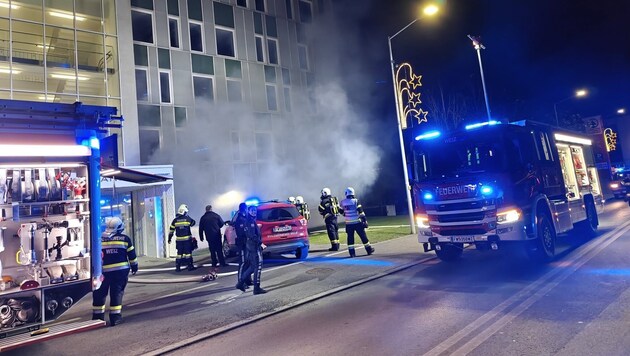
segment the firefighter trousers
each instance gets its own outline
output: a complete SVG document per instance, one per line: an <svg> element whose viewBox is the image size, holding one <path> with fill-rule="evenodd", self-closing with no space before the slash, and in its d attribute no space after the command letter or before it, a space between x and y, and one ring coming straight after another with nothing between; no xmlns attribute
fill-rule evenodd
<svg viewBox="0 0 630 356"><path fill-rule="evenodd" d="M339 246L338 225L336 216L332 216L325 219L325 223L328 236L330 240L332 247L334 250L338 250Z"/></svg>
<svg viewBox="0 0 630 356"><path fill-rule="evenodd" d="M351 224L346 225L347 240L348 246L349 255L353 256L355 255L354 236L355 232L358 234L365 248L368 253L371 249L370 243L369 241L364 227L362 223L357 223Z"/></svg>
<svg viewBox="0 0 630 356"><path fill-rule="evenodd" d="M110 318L112 314L121 314L124 291L128 281L129 269L126 269L103 273L104 278L100 288L93 291L93 316L103 319L107 295L109 294L110 298Z"/></svg>
<svg viewBox="0 0 630 356"><path fill-rule="evenodd" d="M177 256L176 257L176 267L185 266L193 266L192 249L192 240L190 237L189 239L176 241Z"/></svg>

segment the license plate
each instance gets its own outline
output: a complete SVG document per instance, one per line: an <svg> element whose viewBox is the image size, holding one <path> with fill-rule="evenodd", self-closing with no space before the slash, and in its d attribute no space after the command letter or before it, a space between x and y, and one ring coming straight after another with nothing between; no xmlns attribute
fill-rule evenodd
<svg viewBox="0 0 630 356"><path fill-rule="evenodd" d="M287 225L285 226L277 226L273 228L273 232L275 233L284 232L288 232L292 230L291 226Z"/></svg>
<svg viewBox="0 0 630 356"><path fill-rule="evenodd" d="M475 241L475 237L473 236L453 236L452 238L451 236L452 242L462 243L469 242L473 242Z"/></svg>

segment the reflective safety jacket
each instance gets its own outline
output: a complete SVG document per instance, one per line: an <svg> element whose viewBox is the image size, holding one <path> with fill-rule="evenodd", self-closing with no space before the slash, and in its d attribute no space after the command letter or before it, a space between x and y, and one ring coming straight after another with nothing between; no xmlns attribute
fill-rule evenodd
<svg viewBox="0 0 630 356"><path fill-rule="evenodd" d="M195 225L195 220L191 218L187 215L177 214L175 218L172 222L170 226L169 233L169 240L175 233L176 241L184 241L192 239L191 227Z"/></svg>
<svg viewBox="0 0 630 356"><path fill-rule="evenodd" d="M298 210L299 213L307 220L311 219L310 218L310 211L308 208L308 207L307 203L299 203L295 205Z"/></svg>
<svg viewBox="0 0 630 356"><path fill-rule="evenodd" d="M103 262L102 268L103 272L109 272L126 269L130 269L130 265L137 265L137 261L136 252L129 236L122 234L115 234L110 236L103 234L101 238Z"/></svg>
<svg viewBox="0 0 630 356"><path fill-rule="evenodd" d="M336 197L332 196L327 196L321 198L320 204L318 208L319 213L326 219L333 216L337 216L339 212L339 203Z"/></svg>
<svg viewBox="0 0 630 356"><path fill-rule="evenodd" d="M360 223L365 220L365 214L361 205L359 201L353 196L349 196L342 200L340 204L340 212L344 215L346 224L355 224Z"/></svg>

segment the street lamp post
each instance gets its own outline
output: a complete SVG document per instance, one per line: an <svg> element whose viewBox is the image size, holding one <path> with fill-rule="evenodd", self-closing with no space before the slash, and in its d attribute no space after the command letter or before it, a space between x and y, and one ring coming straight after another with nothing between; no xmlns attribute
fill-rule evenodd
<svg viewBox="0 0 630 356"><path fill-rule="evenodd" d="M388 45L394 92L398 132L402 161L405 186L406 195L410 221L411 233L416 234L416 228L411 193L411 188L408 179L407 163L402 128L402 120L406 120L406 118L401 117L401 113L399 107L399 101L395 70L395 63L393 58L392 45L391 41L394 38L420 19L421 17L416 18L393 35L388 37ZM431 16L437 12L438 8L434 6L428 6L423 10L424 14Z"/></svg>
<svg viewBox="0 0 630 356"><path fill-rule="evenodd" d="M482 85L487 113L489 123L492 119L491 118L491 114L487 92L486 88L484 75L481 57L481 49L485 49L485 47L478 39L468 34L468 38L473 42L473 45L477 53L480 70Z"/></svg>
<svg viewBox="0 0 630 356"><path fill-rule="evenodd" d="M556 126L559 126L559 118L557 110L557 105L570 99L575 98L579 98L584 97L588 95L588 91L585 89L579 89L581 90L576 90L575 94L566 98L554 103L554 111L556 122Z"/></svg>

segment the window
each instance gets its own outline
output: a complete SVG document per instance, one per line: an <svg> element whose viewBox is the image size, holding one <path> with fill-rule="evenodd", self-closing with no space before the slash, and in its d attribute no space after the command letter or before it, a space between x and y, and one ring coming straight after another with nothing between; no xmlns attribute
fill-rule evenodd
<svg viewBox="0 0 630 356"><path fill-rule="evenodd" d="M153 43L153 23L152 14L140 11L132 10L132 28L133 40L136 41L149 43Z"/></svg>
<svg viewBox="0 0 630 356"><path fill-rule="evenodd" d="M286 8L287 18L289 19L293 19L293 9L291 1L293 0L286 0Z"/></svg>
<svg viewBox="0 0 630 356"><path fill-rule="evenodd" d="M193 76L193 87L195 99L205 99L213 102L214 98L213 83L212 78L207 77Z"/></svg>
<svg viewBox="0 0 630 356"><path fill-rule="evenodd" d="M265 12L265 0L255 0L255 7L257 11Z"/></svg>
<svg viewBox="0 0 630 356"><path fill-rule="evenodd" d="M266 85L267 104L268 110L275 111L277 111L277 102L276 87L273 85Z"/></svg>
<svg viewBox="0 0 630 356"><path fill-rule="evenodd" d="M266 66L264 67L265 81L267 83L276 83L276 71L275 67L271 66Z"/></svg>
<svg viewBox="0 0 630 356"><path fill-rule="evenodd" d="M282 76L283 84L286 85L291 85L290 71L286 68L282 68Z"/></svg>
<svg viewBox="0 0 630 356"><path fill-rule="evenodd" d="M273 39L267 39L268 53L268 59L270 64L278 64L278 55L277 40Z"/></svg>
<svg viewBox="0 0 630 356"><path fill-rule="evenodd" d="M188 18L194 20L203 21L202 11L201 0L188 0Z"/></svg>
<svg viewBox="0 0 630 356"><path fill-rule="evenodd" d="M254 21L254 31L256 34L263 35L263 24L262 15L259 13L253 13Z"/></svg>
<svg viewBox="0 0 630 356"><path fill-rule="evenodd" d="M306 35L304 27L302 24L296 23L296 31L297 39L298 43L305 44L306 42Z"/></svg>
<svg viewBox="0 0 630 356"><path fill-rule="evenodd" d="M263 41L263 37L261 36L255 36L256 54L256 60L260 62L264 62L264 54Z"/></svg>
<svg viewBox="0 0 630 356"><path fill-rule="evenodd" d="M298 45L298 55L299 65L300 69L307 70L309 69L308 56L307 47L303 45Z"/></svg>
<svg viewBox="0 0 630 356"><path fill-rule="evenodd" d="M169 17L168 20L169 30L169 34L170 46L174 48L180 48L179 22L179 19L174 17Z"/></svg>
<svg viewBox="0 0 630 356"><path fill-rule="evenodd" d="M214 74L213 65L213 59L211 56L207 56L195 54L191 54L192 68L193 73L197 73L210 75Z"/></svg>
<svg viewBox="0 0 630 356"><path fill-rule="evenodd" d="M170 72L166 71L160 71L159 74L160 93L160 97L161 103L171 103L171 89Z"/></svg>
<svg viewBox="0 0 630 356"><path fill-rule="evenodd" d="M284 97L285 109L287 112L291 112L292 107L291 105L291 101L290 88L285 87L284 90Z"/></svg>
<svg viewBox="0 0 630 356"><path fill-rule="evenodd" d="M135 65L146 66L148 66L148 56L147 47L145 46L134 44L134 59Z"/></svg>
<svg viewBox="0 0 630 356"><path fill-rule="evenodd" d="M150 159L153 154L159 149L160 145L160 134L159 130L147 130L142 129L139 130L140 148L140 156L142 164L150 163Z"/></svg>
<svg viewBox="0 0 630 356"><path fill-rule="evenodd" d="M143 9L153 10L153 1L151 0L131 0L131 6L136 7L145 8ZM72 6L71 3L70 6Z"/></svg>
<svg viewBox="0 0 630 356"><path fill-rule="evenodd" d="M237 5L243 7L247 7L247 0L237 0Z"/></svg>
<svg viewBox="0 0 630 356"><path fill-rule="evenodd" d="M216 25L225 26L225 27L234 28L234 19L233 10L232 6L216 2L214 2L214 16Z"/></svg>
<svg viewBox="0 0 630 356"><path fill-rule="evenodd" d="M231 57L235 57L234 38L234 32L231 30L216 28L217 54Z"/></svg>
<svg viewBox="0 0 630 356"><path fill-rule="evenodd" d="M161 48L158 48L158 67L162 69L171 69L170 60L170 54L169 50Z"/></svg>
<svg viewBox="0 0 630 356"><path fill-rule="evenodd" d="M300 0L298 2L298 7L300 16L300 20L305 23L309 23L312 22L312 5L310 1Z"/></svg>
<svg viewBox="0 0 630 356"><path fill-rule="evenodd" d="M179 16L179 1L177 0L167 0L167 10L169 15Z"/></svg>
<svg viewBox="0 0 630 356"><path fill-rule="evenodd" d="M272 144L271 135L268 133L256 133L255 136L256 150L257 158L260 160L267 160L272 158Z"/></svg>
<svg viewBox="0 0 630 356"><path fill-rule="evenodd" d="M138 105L138 122L139 126L144 127L161 127L160 107L155 105Z"/></svg>
<svg viewBox="0 0 630 356"><path fill-rule="evenodd" d="M175 120L175 126L178 127L182 127L186 126L186 122L187 118L186 109L185 107L176 107L174 108Z"/></svg>
<svg viewBox="0 0 630 356"><path fill-rule="evenodd" d="M277 29L276 20L274 17L266 15L265 18L266 28L267 32L267 36L272 37L277 37Z"/></svg>
<svg viewBox="0 0 630 356"><path fill-rule="evenodd" d="M190 41L191 51L203 52L203 34L202 23L191 22L189 23L190 35Z"/></svg>
<svg viewBox="0 0 630 356"><path fill-rule="evenodd" d="M234 60L226 59L225 62L226 72L226 76L229 78L242 78L241 62Z"/></svg>
<svg viewBox="0 0 630 356"><path fill-rule="evenodd" d="M242 86L240 81L232 80L227 80L227 87L228 101L231 102L242 102Z"/></svg>
<svg viewBox="0 0 630 356"><path fill-rule="evenodd" d="M138 67L135 71L135 75L136 91L138 101L149 101L149 92L148 75L146 69L138 69Z"/></svg>

